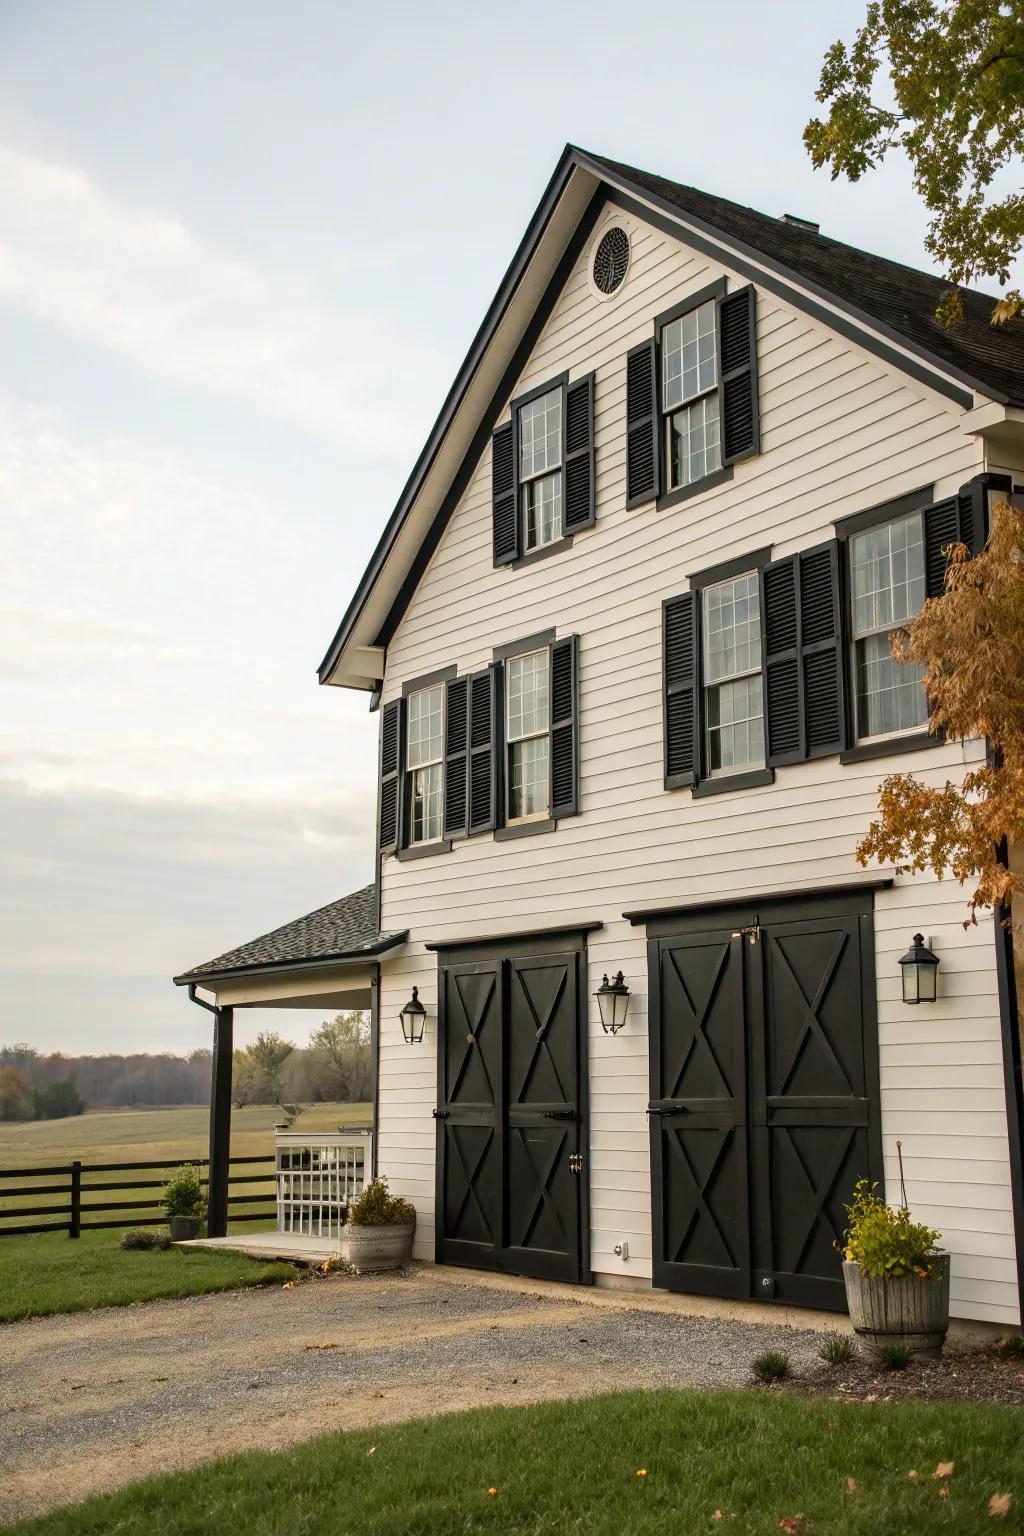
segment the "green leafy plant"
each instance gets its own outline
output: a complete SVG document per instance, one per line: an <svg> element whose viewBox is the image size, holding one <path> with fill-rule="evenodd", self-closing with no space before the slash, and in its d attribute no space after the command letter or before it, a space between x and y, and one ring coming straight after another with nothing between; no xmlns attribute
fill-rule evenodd
<svg viewBox="0 0 1024 1536"><path fill-rule="evenodd" d="M390 1194L387 1179L381 1176L368 1183L356 1200L350 1204L348 1220L350 1224L358 1226L371 1226L404 1224L415 1220L415 1208L410 1202Z"/></svg>
<svg viewBox="0 0 1024 1536"><path fill-rule="evenodd" d="M206 1211L206 1203L199 1171L194 1165L183 1165L171 1178L164 1187L162 1202L169 1218L180 1217L203 1218Z"/></svg>
<svg viewBox="0 0 1024 1536"><path fill-rule="evenodd" d="M894 1278L914 1274L921 1278L937 1277L941 1271L934 1263L939 1233L922 1224L912 1222L908 1207L892 1208L877 1194L878 1184L864 1178L856 1184L850 1204L844 1207L850 1222L840 1247L845 1259L857 1263L866 1276L874 1278Z"/></svg>
<svg viewBox="0 0 1024 1536"><path fill-rule="evenodd" d="M854 1358L856 1351L853 1341L846 1335L835 1333L831 1333L825 1337L818 1349L819 1356L825 1363L835 1366L848 1363Z"/></svg>
<svg viewBox="0 0 1024 1536"><path fill-rule="evenodd" d="M751 1365L752 1372L756 1379L766 1384L784 1379L790 1375L790 1362L788 1354L784 1351L770 1349L755 1355Z"/></svg>
<svg viewBox="0 0 1024 1536"><path fill-rule="evenodd" d="M995 1353L1000 1360L1024 1361L1024 1335L1014 1334L1002 1338L996 1346Z"/></svg>
<svg viewBox="0 0 1024 1536"><path fill-rule="evenodd" d="M119 1245L121 1249L142 1251L165 1250L171 1246L170 1234L162 1228L153 1229L137 1228L128 1230L122 1234Z"/></svg>
<svg viewBox="0 0 1024 1536"><path fill-rule="evenodd" d="M903 1371L912 1361L915 1353L912 1345L906 1341L895 1340L878 1347L877 1358L884 1368L890 1371Z"/></svg>

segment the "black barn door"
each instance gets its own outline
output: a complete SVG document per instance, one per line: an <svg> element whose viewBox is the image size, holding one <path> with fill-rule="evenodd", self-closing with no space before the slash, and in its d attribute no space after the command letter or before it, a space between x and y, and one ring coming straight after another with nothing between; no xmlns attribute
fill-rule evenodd
<svg viewBox="0 0 1024 1536"><path fill-rule="evenodd" d="M746 1050L742 942L728 929L658 942L651 947L659 978L652 989L651 1032L651 1140L653 1188L655 1192L653 1270L654 1284L689 1292L727 1296L749 1296L750 1272L747 1220Z"/></svg>
<svg viewBox="0 0 1024 1536"><path fill-rule="evenodd" d="M554 950L518 953L515 946L465 962L450 950L440 956L436 1246L438 1261L567 1281L585 1279L585 1070L581 1052L582 1030L580 998L581 950Z"/></svg>
<svg viewBox="0 0 1024 1536"><path fill-rule="evenodd" d="M697 916L661 921L664 933L650 935L652 1204L655 1284L678 1290L844 1310L845 1300L837 1242L844 1225L843 1206L861 1175L881 1179L871 896L861 894L767 901L758 908L736 907L717 913L720 929Z"/></svg>

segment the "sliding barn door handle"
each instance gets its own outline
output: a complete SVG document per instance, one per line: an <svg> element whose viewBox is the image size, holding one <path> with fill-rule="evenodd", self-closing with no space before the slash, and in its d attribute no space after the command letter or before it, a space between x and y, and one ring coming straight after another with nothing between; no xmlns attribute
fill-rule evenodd
<svg viewBox="0 0 1024 1536"><path fill-rule="evenodd" d="M575 1121L577 1117L575 1109L569 1108L548 1110L543 1112L544 1117L555 1120L568 1121Z"/></svg>
<svg viewBox="0 0 1024 1536"><path fill-rule="evenodd" d="M449 1118L450 1112L448 1109L444 1108L439 1109L435 1108L432 1112L433 1118L440 1120L444 1120Z"/></svg>

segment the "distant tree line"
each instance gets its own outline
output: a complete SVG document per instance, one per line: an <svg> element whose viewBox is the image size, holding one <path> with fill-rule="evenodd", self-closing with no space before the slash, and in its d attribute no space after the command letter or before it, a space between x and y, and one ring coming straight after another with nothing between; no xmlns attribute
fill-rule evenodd
<svg viewBox="0 0 1024 1536"><path fill-rule="evenodd" d="M24 1043L0 1047L0 1121L59 1118L82 1113L85 1108L115 1108L208 1104L212 1060L209 1050L196 1050L183 1057L169 1053L89 1056L42 1053ZM236 1105L367 1101L372 1091L368 1017L357 1011L323 1021L312 1033L307 1046L299 1046L275 1032L261 1032L249 1047L234 1052L233 1089Z"/></svg>

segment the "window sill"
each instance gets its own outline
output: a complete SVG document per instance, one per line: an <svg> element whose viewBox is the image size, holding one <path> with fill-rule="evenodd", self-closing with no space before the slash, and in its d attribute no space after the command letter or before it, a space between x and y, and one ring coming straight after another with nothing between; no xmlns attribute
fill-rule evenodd
<svg viewBox="0 0 1024 1536"><path fill-rule="evenodd" d="M656 511L666 510L729 481L733 476L733 466L730 464L704 477L700 480L661 495L656 501Z"/></svg>
<svg viewBox="0 0 1024 1536"><path fill-rule="evenodd" d="M702 780L693 787L693 798L703 798L717 794L771 785L775 780L775 771L771 768L763 768L740 773L723 775L719 777Z"/></svg>
<svg viewBox="0 0 1024 1536"><path fill-rule="evenodd" d="M539 548L527 552L512 561L504 562L504 569L513 570L532 565L546 558L564 551L572 546L575 534L567 534Z"/></svg>
<svg viewBox="0 0 1024 1536"><path fill-rule="evenodd" d="M405 862L451 852L453 845L451 839L443 839L438 841L402 848L397 851L396 858L401 862Z"/></svg>
<svg viewBox="0 0 1024 1536"><path fill-rule="evenodd" d="M494 830L494 841L507 841L530 836L553 832L558 824L554 819L548 818L541 820L525 822L512 825L507 825Z"/></svg>
<svg viewBox="0 0 1024 1536"><path fill-rule="evenodd" d="M938 747L945 744L945 736L932 734L924 730L905 736L896 736L883 740L859 744L840 753L840 762L844 764L855 763Z"/></svg>

